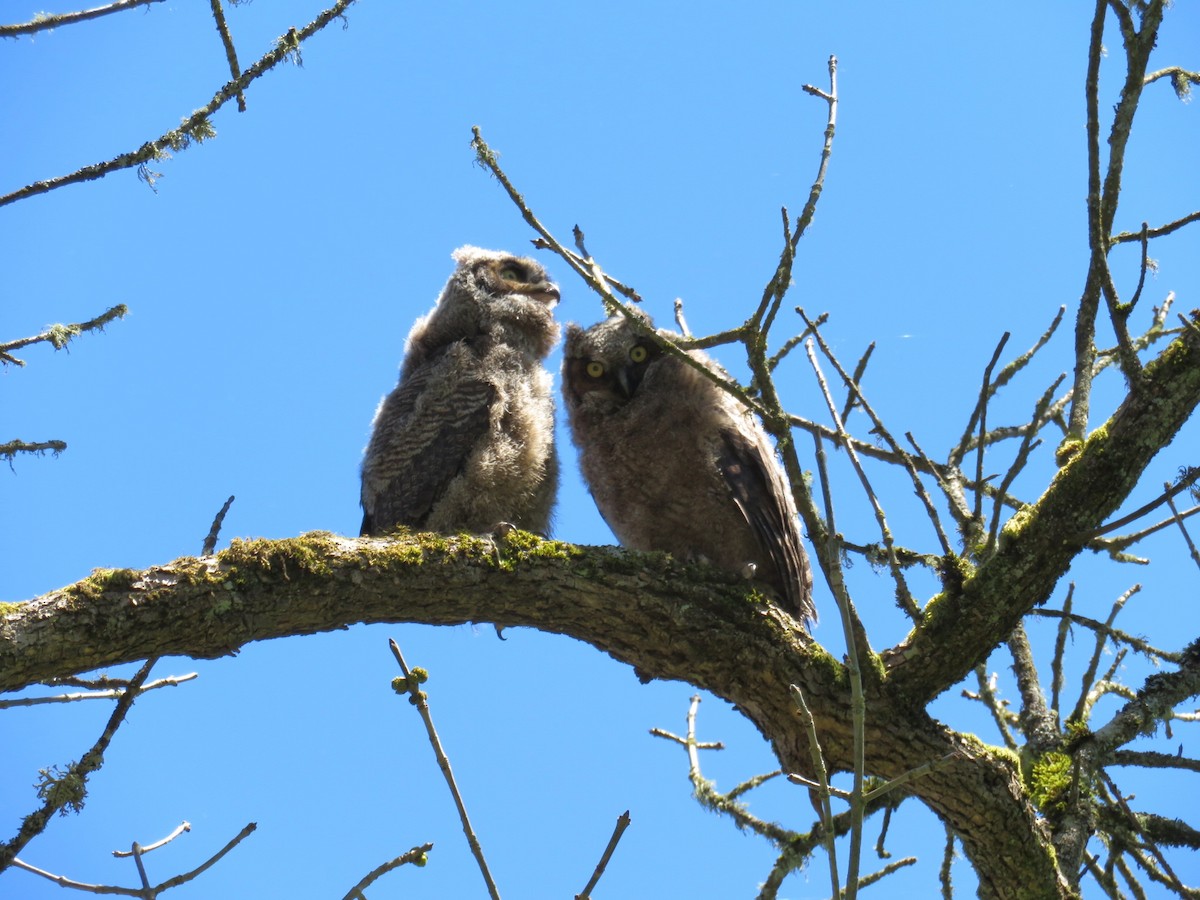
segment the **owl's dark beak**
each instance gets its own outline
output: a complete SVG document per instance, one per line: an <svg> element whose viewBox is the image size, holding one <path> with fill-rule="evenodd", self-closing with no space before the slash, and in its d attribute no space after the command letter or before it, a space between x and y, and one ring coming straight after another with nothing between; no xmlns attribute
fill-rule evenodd
<svg viewBox="0 0 1200 900"><path fill-rule="evenodd" d="M560 301L560 291L555 283L545 282L536 286L529 292L529 296L549 306L552 306Z"/></svg>
<svg viewBox="0 0 1200 900"><path fill-rule="evenodd" d="M627 400L631 398L639 380L629 368L623 366L617 368L614 374L618 389L622 396Z"/></svg>

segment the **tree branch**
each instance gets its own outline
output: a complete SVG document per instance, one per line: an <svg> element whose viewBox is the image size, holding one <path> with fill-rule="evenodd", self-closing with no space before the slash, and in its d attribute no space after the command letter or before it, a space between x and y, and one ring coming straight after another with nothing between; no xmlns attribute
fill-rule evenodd
<svg viewBox="0 0 1200 900"><path fill-rule="evenodd" d="M1130 394L1105 425L1088 437L1075 457L1062 468L1040 501L1016 514L1002 530L997 553L965 581L960 591L945 591L926 606L926 625L914 630L897 650L890 686L904 702L925 703L962 678L995 647L997 633L1009 633L1026 612L1045 601L1087 539L1130 493L1149 461L1170 442L1200 401L1200 329L1190 328L1145 367L1142 388ZM1076 541L1063 539L1070 535L1084 535Z"/></svg>
<svg viewBox="0 0 1200 900"><path fill-rule="evenodd" d="M182 559L143 571L107 570L7 611L0 621L0 691L62 675L168 653L208 658L229 654L250 641L339 629L358 622L493 623L571 635L634 667L642 679L684 679L737 705L770 741L783 769L801 773L811 770L808 741L798 721L787 685L798 684L820 727L824 755L832 770L849 770L853 762L852 720L847 702L844 667L813 642L789 615L762 601L737 575L676 561L664 554L640 554L613 548L581 548L516 532L496 541L484 537L420 535L351 539L319 532L283 541L237 541L214 557ZM949 760L906 787L955 828L980 877L982 897L1027 897L1031 878L1035 897L1065 898L1046 830L1027 801L1015 765L1003 755L955 733L913 707L900 706L872 680L866 684L866 772L891 779L947 756Z"/></svg>
<svg viewBox="0 0 1200 900"><path fill-rule="evenodd" d="M338 0L335 4L318 15L312 22L300 29L293 28L278 39L276 46L237 78L224 85L208 103L183 120L180 126L143 145L136 150L124 153L107 161L86 166L68 175L33 183L0 197L1 206L65 186L101 178L113 172L134 167L144 170L145 164L165 158L169 150L183 150L194 141L200 142L215 134L208 119L231 99L238 96L256 79L285 59L292 58L297 54L301 43L344 13L355 0ZM153 176L147 176L147 181L153 182Z"/></svg>

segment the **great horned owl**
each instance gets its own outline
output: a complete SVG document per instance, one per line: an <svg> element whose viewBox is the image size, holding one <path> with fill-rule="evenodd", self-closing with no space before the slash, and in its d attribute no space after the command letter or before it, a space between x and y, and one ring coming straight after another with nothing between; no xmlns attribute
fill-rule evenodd
<svg viewBox="0 0 1200 900"><path fill-rule="evenodd" d="M816 620L811 598L812 572L799 533L793 500L772 447L754 415L700 372L669 355L621 314L585 330L569 324L564 350L563 392L574 443L579 449L580 466L601 514L622 544L633 549L665 551L684 560L702 559L727 570L749 575L773 588L791 613L800 620ZM724 374L714 362L697 350L688 354L710 369Z"/></svg>
<svg viewBox="0 0 1200 900"><path fill-rule="evenodd" d="M457 265L432 310L415 323L408 337L398 385L378 406L361 469L362 535L380 534L400 525L422 530L483 532L504 521L546 535L558 482L551 377L542 364L560 335L551 314L560 292L537 261L466 245L451 254Z"/></svg>

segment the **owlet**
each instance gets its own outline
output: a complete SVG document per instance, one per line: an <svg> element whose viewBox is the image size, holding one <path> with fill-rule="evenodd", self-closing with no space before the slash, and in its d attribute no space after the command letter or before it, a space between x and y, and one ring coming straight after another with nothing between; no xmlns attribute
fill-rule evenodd
<svg viewBox="0 0 1200 900"><path fill-rule="evenodd" d="M504 253L465 245L452 253L457 265L432 310L415 323L408 337L398 385L378 406L361 469L362 535L381 534L401 525L430 532L488 531L503 521L542 534L548 533L558 477L551 378L542 363L560 336L551 311L561 295L538 262Z"/></svg>
<svg viewBox="0 0 1200 900"><path fill-rule="evenodd" d="M581 470L602 515L621 543L631 549L665 551L684 560L704 560L730 571L749 575L771 587L798 621L816 620L811 598L812 572L801 540L793 500L774 450L754 415L694 368L666 353L645 332L653 328L648 319L641 331L625 316L617 315L586 330L569 324L564 350L563 391L573 440L579 451ZM709 369L724 375L716 363L697 350L688 354ZM678 337L664 330L660 336Z"/></svg>

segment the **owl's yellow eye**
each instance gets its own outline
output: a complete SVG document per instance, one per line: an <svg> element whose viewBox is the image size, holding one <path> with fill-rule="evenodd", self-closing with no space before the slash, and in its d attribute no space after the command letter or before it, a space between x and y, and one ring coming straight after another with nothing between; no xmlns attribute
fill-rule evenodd
<svg viewBox="0 0 1200 900"><path fill-rule="evenodd" d="M641 345L635 345L629 352L629 357L632 362L637 363L643 363L648 357L648 352L646 347Z"/></svg>
<svg viewBox="0 0 1200 900"><path fill-rule="evenodd" d="M513 265L508 265L500 269L499 274L501 278L508 281L519 282L523 283L525 280L525 274L523 270Z"/></svg>
<svg viewBox="0 0 1200 900"><path fill-rule="evenodd" d="M586 370L587 375L593 378L601 378L605 373L605 368L603 364L595 361L592 361L587 363Z"/></svg>

